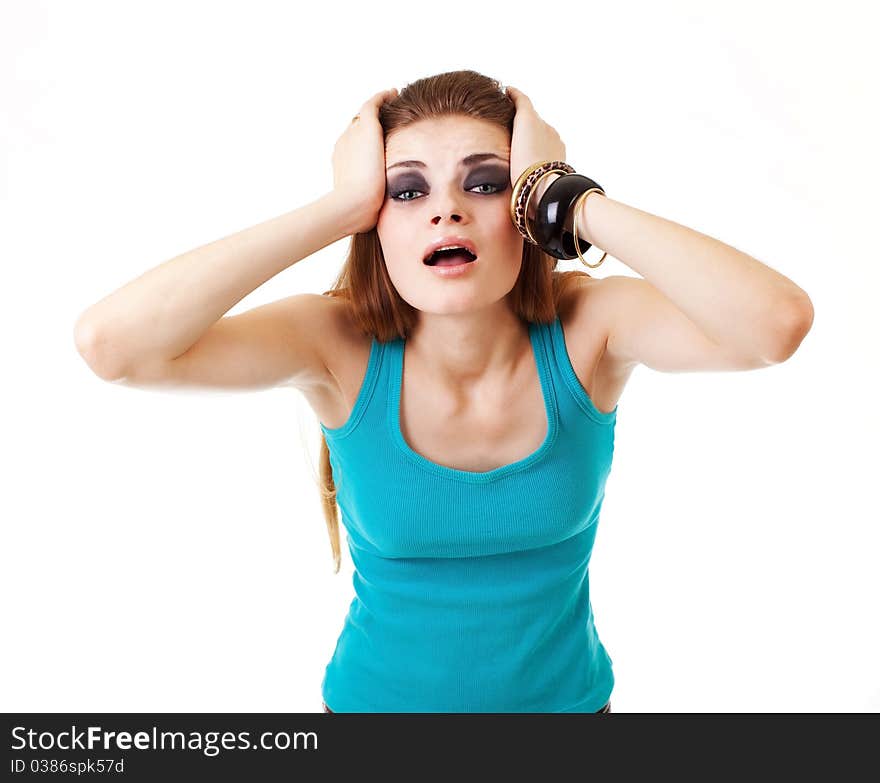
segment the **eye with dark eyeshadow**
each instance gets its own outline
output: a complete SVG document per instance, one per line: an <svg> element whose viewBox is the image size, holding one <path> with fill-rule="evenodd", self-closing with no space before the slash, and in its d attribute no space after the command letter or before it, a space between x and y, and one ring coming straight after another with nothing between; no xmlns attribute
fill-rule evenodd
<svg viewBox="0 0 880 783"><path fill-rule="evenodd" d="M495 195L506 190L509 185L509 171L502 169L492 170L472 173L469 177L469 183L465 186L468 191L473 191L479 188L491 187L491 191L476 192L476 195L484 195L488 196ZM389 188L388 193L391 200L403 203L416 200L417 197L411 198L401 198L408 193L424 193L425 182L420 178L407 177L397 181Z"/></svg>
<svg viewBox="0 0 880 783"><path fill-rule="evenodd" d="M395 201L404 202L416 200L415 198L401 198L404 194L411 193L417 193L424 192L413 188L408 188L390 194L390 198ZM499 186L489 182L474 186L468 190L472 190L476 188L487 187L493 188L492 192L485 192L479 193L476 195L493 195L505 189L506 185Z"/></svg>

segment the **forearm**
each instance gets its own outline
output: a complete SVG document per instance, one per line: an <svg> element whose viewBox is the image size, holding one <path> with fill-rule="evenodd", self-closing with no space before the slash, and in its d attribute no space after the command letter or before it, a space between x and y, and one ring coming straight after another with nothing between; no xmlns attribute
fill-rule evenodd
<svg viewBox="0 0 880 783"><path fill-rule="evenodd" d="M770 342L788 339L787 334L801 323L812 319L812 307L807 293L788 278L752 257L716 239L674 222L640 210L600 194L592 194L583 201L578 216L578 236L629 266L663 293L716 343L745 352L762 350Z"/></svg>
<svg viewBox="0 0 880 783"><path fill-rule="evenodd" d="M91 306L80 315L75 328L75 341L80 352L90 360L105 366L121 366L140 361L172 359L185 352L222 316L248 294L289 266L347 235L345 206L331 192L304 206L184 253L153 268Z"/></svg>

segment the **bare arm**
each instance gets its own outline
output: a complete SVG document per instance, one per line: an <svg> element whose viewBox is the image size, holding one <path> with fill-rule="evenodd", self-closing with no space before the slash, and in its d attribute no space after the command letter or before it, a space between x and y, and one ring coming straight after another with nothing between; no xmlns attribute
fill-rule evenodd
<svg viewBox="0 0 880 783"><path fill-rule="evenodd" d="M187 252L151 269L86 309L77 320L74 331L77 349L95 373L104 380L116 380L134 372L134 368L157 367L183 356L230 309L248 294L289 266L353 232L347 221L352 217L349 204L332 191L318 199L292 211Z"/></svg>

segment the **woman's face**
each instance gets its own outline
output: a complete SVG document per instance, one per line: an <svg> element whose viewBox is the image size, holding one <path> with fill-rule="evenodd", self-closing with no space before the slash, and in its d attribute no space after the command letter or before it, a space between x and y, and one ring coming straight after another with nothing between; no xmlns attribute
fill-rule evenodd
<svg viewBox="0 0 880 783"><path fill-rule="evenodd" d="M377 230L389 275L399 295L417 310L445 315L481 309L504 298L513 289L520 271L524 241L509 217L511 181L509 164L510 138L503 128L489 122L461 116L422 120L387 135L385 156L387 189L386 199L378 215ZM471 240L478 256L461 276L442 277L422 261L430 242L455 235ZM489 153L497 156L466 164L462 161L470 156ZM394 165L406 161L421 161L424 165Z"/></svg>

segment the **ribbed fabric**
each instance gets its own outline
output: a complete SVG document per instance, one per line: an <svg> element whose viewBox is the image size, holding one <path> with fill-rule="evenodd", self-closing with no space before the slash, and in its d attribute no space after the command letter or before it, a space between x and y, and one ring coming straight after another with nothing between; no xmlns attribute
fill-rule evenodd
<svg viewBox="0 0 880 783"><path fill-rule="evenodd" d="M434 463L411 449L400 430L400 399L405 340L373 341L365 377L348 421L339 428L320 427L327 439L339 506L353 565L354 596L321 685L324 702L335 712L595 712L609 701L614 682L612 661L598 637L590 601L589 564L613 453L617 407L607 413L598 410L582 387L570 362L559 317L550 324L528 324L549 427L544 443L528 457L487 472L464 471Z"/></svg>

